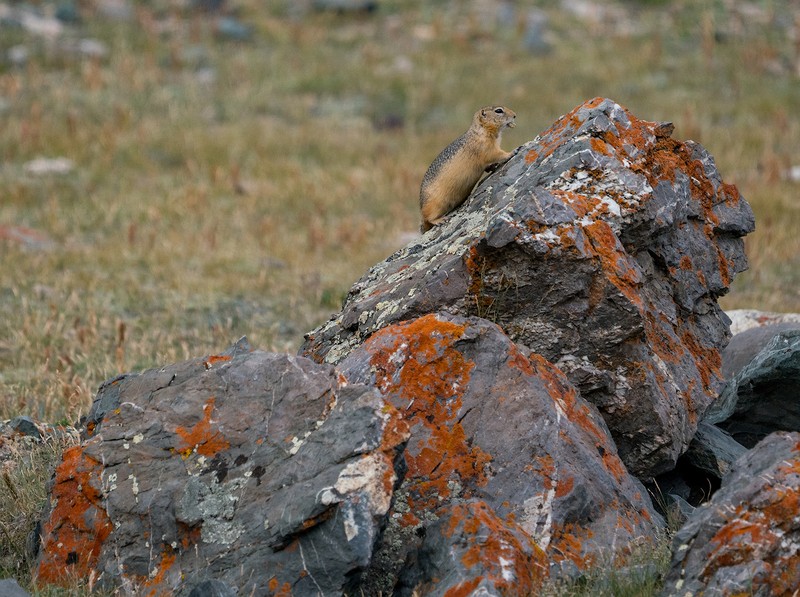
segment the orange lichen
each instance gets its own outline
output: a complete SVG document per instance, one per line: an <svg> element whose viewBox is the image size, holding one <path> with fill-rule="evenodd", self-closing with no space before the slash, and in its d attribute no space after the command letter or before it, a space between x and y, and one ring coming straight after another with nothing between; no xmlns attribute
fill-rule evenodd
<svg viewBox="0 0 800 597"><path fill-rule="evenodd" d="M103 495L100 489L101 482L102 464L86 454L81 446L74 446L64 451L61 464L56 469L52 495L54 507L42 529L42 555L36 573L39 582L60 584L75 578L86 578L96 567L103 544L114 528L103 505Z"/></svg>
<svg viewBox="0 0 800 597"><path fill-rule="evenodd" d="M151 589L146 593L147 597L155 597L170 593L175 587L169 586L167 575L175 564L176 560L176 553L168 548L162 555L155 574L143 582L143 588Z"/></svg>
<svg viewBox="0 0 800 597"><path fill-rule="evenodd" d="M177 447L177 451L192 450L196 449L198 453L204 456L209 457L213 456L219 452L230 447L229 443L218 430L212 431L212 421L211 417L214 409L215 397L210 397L206 402L203 408L203 419L190 428L179 426L174 431L180 436L185 445Z"/></svg>
<svg viewBox="0 0 800 597"><path fill-rule="evenodd" d="M610 282L633 304L639 307L643 307L643 301L638 290L641 280L640 272L634 261L629 257L620 243L609 224L602 220L598 220L582 228L586 234L595 255L599 260L604 273Z"/></svg>
<svg viewBox="0 0 800 597"><path fill-rule="evenodd" d="M204 368L208 369L212 368L215 364L227 362L231 361L233 357L226 355L214 355L207 358L204 362Z"/></svg>
<svg viewBox="0 0 800 597"><path fill-rule="evenodd" d="M707 347L702 344L700 339L689 331L685 331L681 337L682 345L687 348L692 356L693 356L705 390L712 391L712 380L721 378L721 366L722 364L720 350L715 346Z"/></svg>
<svg viewBox="0 0 800 597"><path fill-rule="evenodd" d="M540 587L546 575L547 565L545 553L522 531L514 532L514 523L501 520L485 502L480 501L472 504L454 505L450 511L450 520L445 533L452 537L461 529L461 535L467 542L460 560L466 569L482 572L469 582L487 580L502 593L513 589L515 594L531 594ZM459 595L459 586L451 588L455 595Z"/></svg>
<svg viewBox="0 0 800 597"><path fill-rule="evenodd" d="M483 579L481 576L465 581L464 581L449 589L444 593L444 597L470 597Z"/></svg>
<svg viewBox="0 0 800 597"><path fill-rule="evenodd" d="M507 360L507 364L512 367L519 370L526 375L533 375L533 369L528 359L518 348L514 343L509 348L509 355Z"/></svg>
<svg viewBox="0 0 800 597"><path fill-rule="evenodd" d="M555 498L561 498L571 493L574 487L574 477L569 477L565 479L559 479L556 487Z"/></svg>
<svg viewBox="0 0 800 597"><path fill-rule="evenodd" d="M590 553L585 555L584 542L594 536L591 530L573 523L568 523L563 525L554 524L552 528L551 543L550 558L552 562L571 561L580 569L586 569L594 563L594 556Z"/></svg>
<svg viewBox="0 0 800 597"><path fill-rule="evenodd" d="M271 597L291 597L292 595L291 585L288 581L281 584L276 577L272 577L269 581L268 588L271 592Z"/></svg>
<svg viewBox="0 0 800 597"><path fill-rule="evenodd" d="M597 137L592 137L590 141L590 145L593 150L605 155L611 155L611 150L608 144L604 140Z"/></svg>
<svg viewBox="0 0 800 597"><path fill-rule="evenodd" d="M428 315L413 321L377 332L372 341L377 348L370 359L376 374L376 385L397 408L410 428L419 427L425 430L417 433L405 452L408 471L405 478L410 481L409 498L413 511L420 512L434 507L452 493L451 481L482 486L487 480L483 469L492 458L477 446L470 446L463 428L457 419L461 406L461 399L474 365L452 346L462 336L466 326L439 320L435 315Z"/></svg>

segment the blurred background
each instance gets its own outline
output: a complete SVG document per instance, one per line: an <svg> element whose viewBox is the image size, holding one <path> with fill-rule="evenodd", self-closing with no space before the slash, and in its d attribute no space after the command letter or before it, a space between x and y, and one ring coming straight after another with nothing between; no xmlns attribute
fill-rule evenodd
<svg viewBox="0 0 800 597"><path fill-rule="evenodd" d="M303 335L337 311L349 287L371 266L411 240L418 227L418 189L424 171L439 151L467 128L477 107L498 102L517 111L517 127L503 136L506 150L532 139L563 114L593 96L611 97L641 119L675 122L674 138L699 140L715 158L725 181L736 184L756 213L757 230L746 240L751 269L737 278L723 307L800 312L800 0L460 0L273 0L71 0L0 3L0 419L20 414L69 423L86 411L100 382L117 374L222 351L243 334L258 348L295 352Z"/></svg>

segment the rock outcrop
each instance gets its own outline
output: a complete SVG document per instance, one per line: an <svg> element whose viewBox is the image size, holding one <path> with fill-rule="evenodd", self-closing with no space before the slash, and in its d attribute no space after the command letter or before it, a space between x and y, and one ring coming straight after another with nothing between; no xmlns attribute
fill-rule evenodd
<svg viewBox="0 0 800 597"><path fill-rule="evenodd" d="M50 495L50 510L44 519L37 573L39 583L58 583L70 578L96 578L129 594L186 595L211 581L237 590L239 594L341 594L354 574L368 565L398 478L395 467L407 432L404 424L372 388L345 383L331 367L316 364L304 358L248 351L241 345L229 353L191 361L112 380L101 387L87 422L87 436L81 445L67 450L56 473Z"/></svg>
<svg viewBox="0 0 800 597"><path fill-rule="evenodd" d="M722 386L719 351L728 339L727 318L715 300L726 292L733 276L747 266L741 238L755 227L752 212L734 186L723 183L710 156L699 144L670 139L671 124L641 121L611 100L596 98L568 113L477 187L467 202L441 225L371 269L352 288L340 313L308 335L300 353L321 362L338 363L372 334L390 324L435 312L480 316L498 323L510 337L562 368L584 397L598 406L613 435L624 463L636 474L645 478L670 469L691 440L700 417Z"/></svg>
<svg viewBox="0 0 800 597"><path fill-rule="evenodd" d="M775 433L768 437L738 460L708 504L696 510L674 538L672 562L662 595L666 597L689 595L697 597L747 595L765 596L794 595L800 585L800 463L800 433Z"/></svg>
<svg viewBox="0 0 800 597"><path fill-rule="evenodd" d="M715 300L746 265L741 237L753 228L752 212L733 186L723 183L710 156L698 144L670 139L671 125L641 121L612 101L596 98L570 112L483 182L445 222L373 268L353 287L340 314L308 336L299 357L253 351L242 341L226 353L110 380L103 385L84 424L82 443L66 451L52 483L37 570L39 583L86 577L126 593L200 595L483 594L526 595L537 592L546 577L570 577L600 562L624 563L636 545L657 540L663 525L640 481L672 469L696 433L700 418L723 384L720 350L728 338L727 319ZM721 476L740 449L704 423L696 457Z"/></svg>

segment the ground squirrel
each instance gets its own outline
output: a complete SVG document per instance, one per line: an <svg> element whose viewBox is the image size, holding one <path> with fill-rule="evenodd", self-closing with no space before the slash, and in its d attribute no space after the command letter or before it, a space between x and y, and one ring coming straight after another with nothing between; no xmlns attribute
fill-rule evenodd
<svg viewBox="0 0 800 597"><path fill-rule="evenodd" d="M444 216L464 202L485 171L509 159L513 154L500 148L501 133L505 127L514 127L516 114L511 110L502 106L485 106L475 113L470 128L441 152L429 167L422 181L420 192L420 207L422 216L421 233L442 222Z"/></svg>

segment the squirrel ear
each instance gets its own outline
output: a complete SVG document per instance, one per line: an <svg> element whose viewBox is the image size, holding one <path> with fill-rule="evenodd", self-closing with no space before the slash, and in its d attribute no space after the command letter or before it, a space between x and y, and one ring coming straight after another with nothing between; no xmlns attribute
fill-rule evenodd
<svg viewBox="0 0 800 597"><path fill-rule="evenodd" d="M481 116L485 116L486 114L486 113L485 109L482 109L481 112Z"/></svg>

